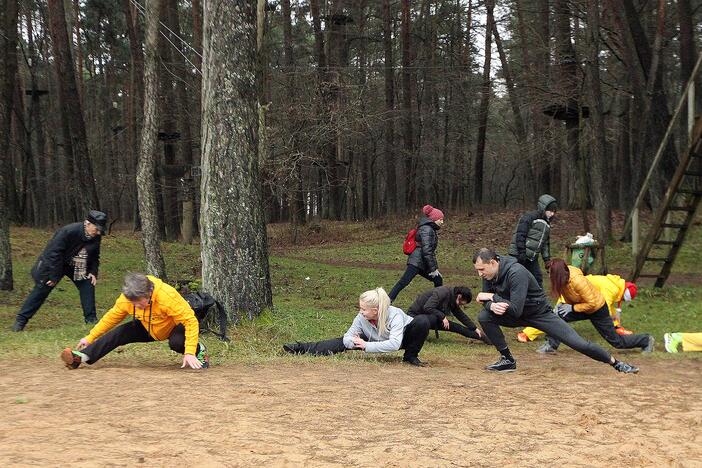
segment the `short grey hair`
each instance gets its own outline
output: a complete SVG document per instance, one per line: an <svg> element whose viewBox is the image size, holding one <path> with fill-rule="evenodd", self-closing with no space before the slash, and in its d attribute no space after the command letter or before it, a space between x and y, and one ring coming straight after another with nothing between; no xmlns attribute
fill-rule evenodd
<svg viewBox="0 0 702 468"><path fill-rule="evenodd" d="M125 277L122 292L127 299L131 300L135 300L143 298L149 298L153 290L153 283L148 279L146 275L139 273L128 273Z"/></svg>

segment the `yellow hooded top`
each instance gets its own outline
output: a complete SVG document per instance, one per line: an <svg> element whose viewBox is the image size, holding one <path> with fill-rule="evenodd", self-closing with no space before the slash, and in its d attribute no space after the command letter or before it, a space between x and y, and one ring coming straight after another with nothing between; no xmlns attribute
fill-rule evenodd
<svg viewBox="0 0 702 468"><path fill-rule="evenodd" d="M598 289L585 277L580 269L572 266L568 266L570 277L569 281L562 292L562 297L566 303L573 305L573 311L588 314L594 313L605 305L605 299Z"/></svg>
<svg viewBox="0 0 702 468"><path fill-rule="evenodd" d="M625 280L617 275L607 274L609 275L587 275L586 279L590 281L602 294L608 307L611 316L615 316L616 312L615 309L617 304L622 300L625 289Z"/></svg>
<svg viewBox="0 0 702 468"><path fill-rule="evenodd" d="M154 285L150 304L144 309L136 308L122 293L118 298L113 306L92 329L86 339L91 343L120 323L127 315L132 315L140 321L151 337L159 341L166 340L178 324L183 324L185 328L185 354L195 355L197 348L199 332L199 324L193 310L184 298L172 287L156 277L148 275L146 276Z"/></svg>

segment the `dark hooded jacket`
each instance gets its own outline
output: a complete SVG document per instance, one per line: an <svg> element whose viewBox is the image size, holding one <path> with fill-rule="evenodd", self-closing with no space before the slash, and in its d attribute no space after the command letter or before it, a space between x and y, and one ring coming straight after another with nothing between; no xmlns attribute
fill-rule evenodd
<svg viewBox="0 0 702 468"><path fill-rule="evenodd" d="M422 314L431 315L435 315L439 321L443 321L447 314L454 315L458 312L461 316L462 311L456 302L456 295L452 286L440 286L427 291L419 295L408 310L408 315L415 316ZM474 330L478 327L466 316L469 323L465 325L470 329ZM466 299L470 302L470 297Z"/></svg>
<svg viewBox="0 0 702 468"><path fill-rule="evenodd" d="M545 307L550 307L547 297L531 273L513 257L507 256L500 258L497 276L492 280L483 279L483 292L494 293L493 300L483 304L489 310L492 302L506 302L510 304L506 314L514 318L527 317L534 313L541 311Z"/></svg>
<svg viewBox="0 0 702 468"><path fill-rule="evenodd" d="M441 228L427 217L423 215L419 222L415 239L417 243L417 248L408 256L407 264L413 266L426 273L430 273L438 269L438 264L436 258L436 252L438 245L438 238L437 231Z"/></svg>
<svg viewBox="0 0 702 468"><path fill-rule="evenodd" d="M86 273L98 276L101 236L97 235L91 239L85 236L84 222L77 222L65 226L57 230L45 248L32 269L32 276L35 281L44 283L49 280L58 282L70 266L73 258L82 247L86 247L87 255Z"/></svg>
<svg viewBox="0 0 702 468"><path fill-rule="evenodd" d="M512 256L516 258L522 263L526 261L535 261L540 253L545 263L550 260L550 224L545 214L546 208L549 204L556 202L556 199L550 195L546 194L540 197L537 203L537 210L525 213L520 219L514 231L508 253Z"/></svg>

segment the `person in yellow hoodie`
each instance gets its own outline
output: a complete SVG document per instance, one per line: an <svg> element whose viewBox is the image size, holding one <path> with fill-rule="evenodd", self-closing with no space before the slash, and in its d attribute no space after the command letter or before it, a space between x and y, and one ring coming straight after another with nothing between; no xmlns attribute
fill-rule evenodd
<svg viewBox="0 0 702 468"><path fill-rule="evenodd" d="M702 333L698 332L694 333L673 332L675 333L665 333L664 336L665 348L668 353L676 353L680 351L685 352L698 352L702 351Z"/></svg>
<svg viewBox="0 0 702 468"><path fill-rule="evenodd" d="M121 294L113 306L91 330L88 335L80 340L75 350L66 347L61 354L61 358L69 369L77 369L82 363L93 364L117 347L136 342L147 342L168 340L170 349L184 355L181 368L189 367L195 369L210 367L204 344L198 343L199 331L199 324L194 312L185 299L171 286L153 276L136 273L128 273L125 278ZM126 317L132 315L132 320L120 324Z"/></svg>
<svg viewBox="0 0 702 468"><path fill-rule="evenodd" d="M607 304L609 311L614 323L616 333L620 335L630 335L634 333L621 325L621 305L622 301L628 302L634 299L637 293L637 288L636 284L626 281L618 275L607 274L609 275L587 275L586 279L590 281L600 292L603 296ZM533 327L527 327L517 334L518 341L525 343L529 341L533 341L543 334L543 332ZM557 305L565 302L562 298L559 298Z"/></svg>
<svg viewBox="0 0 702 468"><path fill-rule="evenodd" d="M598 332L609 344L618 349L641 348L643 352L651 352L654 348L654 339L652 335L642 334L620 335L616 333L613 321L610 315L608 306L601 292L585 277L580 269L567 265L563 259L552 259L550 271L551 293L554 298L561 296L565 302L557 306L556 311L561 318L567 322L589 320ZM557 339L547 336L546 343L536 351L543 353L554 353L560 344Z"/></svg>

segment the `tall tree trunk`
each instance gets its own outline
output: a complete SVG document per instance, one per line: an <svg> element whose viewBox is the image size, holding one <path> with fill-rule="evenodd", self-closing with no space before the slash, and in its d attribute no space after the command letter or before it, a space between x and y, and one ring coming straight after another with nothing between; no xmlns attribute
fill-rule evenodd
<svg viewBox="0 0 702 468"><path fill-rule="evenodd" d="M11 123L17 68L17 38L18 0L1 0L0 5L0 24L5 34L0 34L0 57L3 64L0 68L0 86L2 86L0 97L0 290L13 290L13 274L9 224L9 216L7 204L7 197L8 181L11 176L9 169L9 150Z"/></svg>
<svg viewBox="0 0 702 468"><path fill-rule="evenodd" d="M592 162L591 181L593 201L597 224L597 238L603 245L607 243L611 232L611 205L609 196L610 176L607 167L609 159L606 138L600 78L600 64L599 60L600 50L600 13L598 0L587 0L587 19L590 43L589 51L590 55L587 64L587 77L590 94L590 117L593 130L593 137L591 142Z"/></svg>
<svg viewBox="0 0 702 468"><path fill-rule="evenodd" d="M142 226L142 241L144 247L147 273L165 279L166 275L166 269L160 245L160 228L158 224L157 202L155 188L155 154L157 150L158 118L158 73L159 19L162 0L148 0L146 6L146 26L144 84L144 122L142 131L141 146L137 171L137 184L139 208Z"/></svg>
<svg viewBox="0 0 702 468"><path fill-rule="evenodd" d="M138 160L140 135L138 129L142 126L138 123L143 114L144 94L144 85L143 81L144 71L142 44L142 31L139 26L138 13L131 4L131 0L123 0L122 9L124 14L130 53L129 84L129 101L127 105L127 134L129 145L128 157L126 163L130 193L136 193L136 177L131 177L136 171ZM140 229L140 219L137 201L134 205L133 215L134 231ZM135 202L132 195L130 201Z"/></svg>
<svg viewBox="0 0 702 468"><path fill-rule="evenodd" d="M79 202L83 211L92 208L99 209L100 205L87 143L87 134L77 84L68 35L63 0L48 0L49 24L54 62L60 90L60 99L62 110L62 117L67 120L70 131L70 137L76 171L76 178L80 188Z"/></svg>
<svg viewBox="0 0 702 468"><path fill-rule="evenodd" d="M399 200L404 200L406 174L402 162L403 158L396 158L394 145L395 109L394 66L392 36L392 16L390 0L383 0L382 10L383 26L384 70L384 82L385 114L383 130L384 134L384 151L385 163L387 170L385 179L386 195L381 202L387 204L386 212L397 212L399 207L405 204Z"/></svg>
<svg viewBox="0 0 702 468"><path fill-rule="evenodd" d="M493 16L494 0L486 0L487 17L486 22L483 75L479 115L477 143L474 171L474 191L473 196L475 204L481 204L483 201L483 190L484 160L489 104L491 92L491 80L490 76L491 70L492 38L492 31L494 27L494 20Z"/></svg>
<svg viewBox="0 0 702 468"><path fill-rule="evenodd" d="M577 74L578 68L575 50L572 41L570 22L571 16L568 0L555 0L556 36L556 53L559 70L558 89L560 96L557 105L576 113L580 108L579 96L580 92L580 86ZM567 169L567 186L569 190L567 200L560 201L571 208L585 209L587 198L587 187L585 181L585 168L584 161L580 153L580 130L578 118L570 118L565 121L567 137L567 159L565 165Z"/></svg>
<svg viewBox="0 0 702 468"><path fill-rule="evenodd" d="M204 5L203 88L202 164L201 239L203 286L223 304L233 321L247 313L250 319L272 305L272 298L258 156L258 126L256 73L256 7L245 0L208 0Z"/></svg>
<svg viewBox="0 0 702 468"><path fill-rule="evenodd" d="M398 210L403 211L406 209L408 200L416 184L412 179L411 170L414 153L414 131L413 133L411 70L412 63L411 54L411 25L410 4L410 0L401 0L401 34L402 64L402 106L403 138L404 148L399 159L399 163L403 170L403 179L409 181L404 192L400 192L401 187L398 185Z"/></svg>

